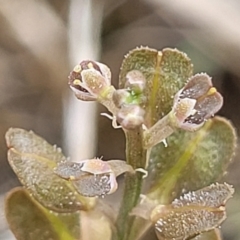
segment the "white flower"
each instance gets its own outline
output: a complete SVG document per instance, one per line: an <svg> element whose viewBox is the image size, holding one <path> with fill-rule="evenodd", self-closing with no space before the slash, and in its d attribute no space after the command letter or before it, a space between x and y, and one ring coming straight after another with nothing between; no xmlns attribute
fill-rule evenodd
<svg viewBox="0 0 240 240"><path fill-rule="evenodd" d="M212 82L210 77L206 74L196 74L190 78L187 84L175 95L173 108L170 115L171 123L174 127L178 127L190 131L196 130L202 126L206 120L213 116L221 108L223 103L223 99L220 93L212 86Z"/></svg>

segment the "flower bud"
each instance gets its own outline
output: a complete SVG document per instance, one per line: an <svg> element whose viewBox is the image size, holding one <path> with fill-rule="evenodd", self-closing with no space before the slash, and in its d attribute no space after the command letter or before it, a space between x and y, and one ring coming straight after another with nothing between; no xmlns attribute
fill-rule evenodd
<svg viewBox="0 0 240 240"><path fill-rule="evenodd" d="M144 123L144 118L145 112L139 105L135 105L134 104L130 105L125 105L121 108L117 114L117 120L120 125L124 128L129 130L138 127Z"/></svg>
<svg viewBox="0 0 240 240"><path fill-rule="evenodd" d="M146 85L146 80L144 76L140 71L136 70L131 70L133 71L128 72L126 76L125 88L131 90L129 91L133 91L135 94L139 94L142 93Z"/></svg>
<svg viewBox="0 0 240 240"><path fill-rule="evenodd" d="M121 108L123 105L128 103L130 98L131 98L131 94L128 90L124 89L119 89L115 91L114 92L112 98L113 101L116 106L116 107Z"/></svg>
<svg viewBox="0 0 240 240"><path fill-rule="evenodd" d="M78 65L75 66L73 70L70 74L68 80L69 78L69 83L70 87L74 92L77 98L81 100L88 101L93 101L97 99L99 95L103 94L106 89L110 86L111 82L111 73L109 69L106 65L93 61L92 61L86 60L88 61L83 61Z"/></svg>

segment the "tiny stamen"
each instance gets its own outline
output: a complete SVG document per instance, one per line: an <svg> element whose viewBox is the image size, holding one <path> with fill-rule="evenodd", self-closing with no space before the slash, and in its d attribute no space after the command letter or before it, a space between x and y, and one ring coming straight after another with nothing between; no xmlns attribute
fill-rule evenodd
<svg viewBox="0 0 240 240"><path fill-rule="evenodd" d="M142 168L138 168L134 170L137 172L139 172L144 174L142 177L143 179L147 177L148 177L148 171Z"/></svg>
<svg viewBox="0 0 240 240"><path fill-rule="evenodd" d="M120 125L118 125L117 121L115 116L111 116L110 114L106 113L100 113L101 116L104 116L111 120L112 120L112 127L116 129L119 129L123 127Z"/></svg>

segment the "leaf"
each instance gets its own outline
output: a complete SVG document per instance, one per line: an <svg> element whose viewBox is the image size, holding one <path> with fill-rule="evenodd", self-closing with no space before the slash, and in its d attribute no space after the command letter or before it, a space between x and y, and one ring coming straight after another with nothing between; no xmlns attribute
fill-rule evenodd
<svg viewBox="0 0 240 240"><path fill-rule="evenodd" d="M145 93L146 101L144 107L146 111L146 117L147 121L145 124L147 127L151 126L170 111L172 107L174 95L184 86L188 79L192 74L193 67L190 60L185 53L183 53L175 49L166 48L159 52L157 50L146 47L140 47L129 52L126 56L122 64L119 80L119 87L124 89L126 81L126 76L130 70L137 70L143 73L146 79L146 84Z"/></svg>
<svg viewBox="0 0 240 240"><path fill-rule="evenodd" d="M233 196L234 190L231 185L225 184L220 184L216 183L218 184L213 184L207 187L194 192L190 192L182 196L178 199L175 199L171 205L159 205L152 211L151 215L151 219L155 224L155 229L159 240L163 239L165 240L169 239L170 240L175 239L177 240L188 239L189 237L196 236L201 233L217 228L226 218L226 214L225 205L228 200Z"/></svg>
<svg viewBox="0 0 240 240"><path fill-rule="evenodd" d="M111 228L109 220L103 213L96 210L92 211L84 212L82 210L81 215L81 239L84 240L98 240L102 239L106 240L110 240L111 238L112 233L111 232Z"/></svg>
<svg viewBox="0 0 240 240"><path fill-rule="evenodd" d="M192 206L188 207L188 206L177 208L172 209L171 207L164 206L162 215L155 224L155 228L157 236L159 240L170 240L174 239L179 240L184 240L194 236L205 231L211 230L217 227L226 219L226 215L225 211L220 208L215 209L201 208Z"/></svg>
<svg viewBox="0 0 240 240"><path fill-rule="evenodd" d="M53 169L56 165L58 163L62 161L66 161L66 159L58 148L50 145L43 139L31 132L21 129L10 128L6 134L7 147L9 147L8 156L9 163L21 182L38 201L46 207L55 211L62 212L69 212L79 210L81 209L86 210L92 207L95 200L90 198L86 198L78 194L70 183L54 174Z"/></svg>
<svg viewBox="0 0 240 240"><path fill-rule="evenodd" d="M216 229L209 231L201 234L191 239L194 240L220 240L222 239L220 234L220 230L219 229Z"/></svg>
<svg viewBox="0 0 240 240"><path fill-rule="evenodd" d="M226 183L222 184L216 183L209 186L199 190L193 192L189 192L185 194L178 199L175 199L172 204L175 207L180 207L185 205L190 206L190 205L199 206L206 206L214 208L222 206L224 206L228 200L233 196L234 190L232 186Z"/></svg>
<svg viewBox="0 0 240 240"><path fill-rule="evenodd" d="M5 203L5 214L10 227L15 236L19 240L44 240L48 239L59 240L72 240L79 239L80 234L79 217L79 213L59 214L53 213L42 206L30 196L28 192L22 188L19 187L14 189L7 195Z"/></svg>
<svg viewBox="0 0 240 240"><path fill-rule="evenodd" d="M38 155L44 158L49 159L53 162L56 163L67 160L65 156L62 154L61 149L51 145L46 141L31 131L27 131L23 129L15 128L10 128L6 134L6 140L8 148L13 148L24 153Z"/></svg>
<svg viewBox="0 0 240 240"><path fill-rule="evenodd" d="M211 184L221 178L230 162L233 156L236 143L236 134L230 122L229 122L223 118L215 117L207 122L201 129L196 132L190 133L192 132L180 131L176 132L167 138L167 148L162 143L153 148L148 169L150 177L150 190L147 197L158 200L160 203L165 204L169 203L175 198L186 192L199 189Z"/></svg>

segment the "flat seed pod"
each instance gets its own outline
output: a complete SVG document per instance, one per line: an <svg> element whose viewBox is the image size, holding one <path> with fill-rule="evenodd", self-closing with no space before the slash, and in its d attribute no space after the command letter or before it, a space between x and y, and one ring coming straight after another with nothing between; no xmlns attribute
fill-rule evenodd
<svg viewBox="0 0 240 240"><path fill-rule="evenodd" d="M7 144L9 148L8 155L8 160L10 165L18 177L21 183L27 188L34 198L46 207L55 211L62 212L69 212L79 210L85 210L91 208L94 204L95 200L85 198L77 193L71 184L63 179L54 174L53 170L57 163L62 161L66 161L66 159L59 150L49 144L44 140L32 132L28 132L22 129L15 129L11 128L6 135Z"/></svg>

